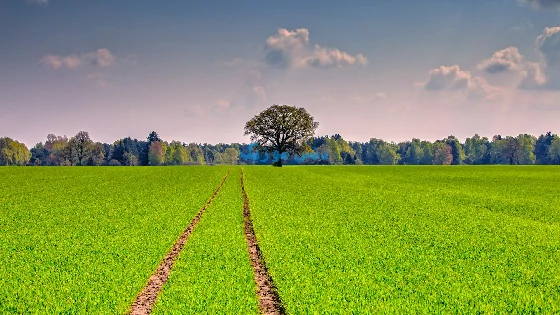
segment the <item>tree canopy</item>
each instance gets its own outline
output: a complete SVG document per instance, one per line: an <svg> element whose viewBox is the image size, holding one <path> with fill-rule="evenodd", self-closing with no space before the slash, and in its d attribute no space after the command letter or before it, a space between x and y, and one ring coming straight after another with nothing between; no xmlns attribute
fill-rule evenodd
<svg viewBox="0 0 560 315"><path fill-rule="evenodd" d="M286 153L290 156L295 154L299 155L306 151L306 143L314 134L319 124L305 109L287 105L273 105L256 116L246 123L244 135L250 135L251 140L257 144L254 148L261 152L271 153L278 152L278 161L274 162L274 166L282 166L282 154Z"/></svg>
<svg viewBox="0 0 560 315"><path fill-rule="evenodd" d="M23 144L8 137L3 137L5 138L0 138L0 166L11 165L26 165L28 162L31 156L30 152L27 147Z"/></svg>
<svg viewBox="0 0 560 315"><path fill-rule="evenodd" d="M176 165L255 164L264 165L282 158L282 164L296 165L303 164L357 165L388 164L410 165L489 164L560 164L560 137L556 134L549 132L538 137L526 134L511 136L496 135L491 138L483 137L477 134L461 143L454 135L432 142L415 138L411 141L389 142L376 138L372 138L366 142L347 141L339 134L312 137L299 143L299 147L291 157L286 151L281 155L273 147L256 152L257 143L222 143L214 144L176 141L166 142L153 131L144 141L128 137L109 143L94 142L86 131L81 131L73 137L47 135L46 141L38 143L28 151L26 145L9 138L0 138L0 165L21 165L72 166L79 165L96 166Z"/></svg>

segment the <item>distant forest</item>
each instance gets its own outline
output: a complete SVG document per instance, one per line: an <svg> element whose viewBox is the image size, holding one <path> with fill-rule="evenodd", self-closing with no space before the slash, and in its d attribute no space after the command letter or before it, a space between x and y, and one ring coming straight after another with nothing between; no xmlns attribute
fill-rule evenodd
<svg viewBox="0 0 560 315"><path fill-rule="evenodd" d="M285 165L312 164L339 165L343 164L362 165L394 164L407 165L510 164L560 164L560 136L549 132L538 137L532 135L522 134L514 137L497 135L490 139L476 135L461 142L454 136L432 142L417 139L396 143L373 138L367 142L347 141L339 135L315 137L305 144L306 152L300 156L282 156ZM252 152L256 144L201 144L176 141L167 142L161 139L156 132L151 132L145 140L123 138L109 144L92 141L88 133L82 131L70 138L49 134L45 143L39 143L29 150L25 145L9 138L0 138L0 165L43 166L135 166L240 164L244 165L263 164L270 164L279 158L278 154L271 154Z"/></svg>

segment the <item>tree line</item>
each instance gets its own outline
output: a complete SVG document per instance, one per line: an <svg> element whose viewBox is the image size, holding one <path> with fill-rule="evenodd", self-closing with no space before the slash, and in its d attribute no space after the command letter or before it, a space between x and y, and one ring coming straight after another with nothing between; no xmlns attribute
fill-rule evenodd
<svg viewBox="0 0 560 315"><path fill-rule="evenodd" d="M560 164L560 136L549 132L538 137L526 134L515 136L506 136L496 135L490 139L476 135L461 142L454 136L432 142L418 139L396 143L374 138L367 142L348 141L338 134L330 136L313 137L305 142L303 152L298 156L285 153L254 151L256 143L246 144L235 143L227 144L201 144L176 141L167 142L161 139L156 132L151 132L145 140L133 139L129 137L117 140L112 143L93 142L87 132L81 131L71 138L49 134L44 143L39 143L29 150L24 144L6 137L0 139L0 165L59 166L133 166L239 164L270 164L282 158L284 164L293 165L300 164L357 165L398 164L402 165L515 164Z"/></svg>

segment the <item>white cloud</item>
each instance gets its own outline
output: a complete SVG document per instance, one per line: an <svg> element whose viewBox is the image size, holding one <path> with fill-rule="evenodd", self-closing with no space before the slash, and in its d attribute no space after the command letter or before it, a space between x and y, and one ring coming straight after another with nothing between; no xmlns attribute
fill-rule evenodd
<svg viewBox="0 0 560 315"><path fill-rule="evenodd" d="M265 49L267 53L265 57L265 62L269 65L284 68L304 68L308 67L327 68L340 67L358 65L367 65L368 61L364 55L360 54L354 56L334 48L324 48L318 45L311 46L309 40L309 33L308 29L302 28L291 31L286 29L280 28L277 34L270 37L266 40Z"/></svg>
<svg viewBox="0 0 560 315"><path fill-rule="evenodd" d="M560 59L560 27L546 27L541 35L537 37L536 44L536 48L543 58L545 63L546 63L547 67L554 66L558 66Z"/></svg>
<svg viewBox="0 0 560 315"><path fill-rule="evenodd" d="M521 89L538 89L544 87L547 80L544 74L541 69L541 66L537 63L527 63L525 71L523 71L523 80L519 83L518 88Z"/></svg>
<svg viewBox="0 0 560 315"><path fill-rule="evenodd" d="M491 101L500 99L502 96L502 92L501 88L494 86L490 85L485 78L479 76L473 77L470 81L469 86L467 90L468 91L467 96L469 99Z"/></svg>
<svg viewBox="0 0 560 315"><path fill-rule="evenodd" d="M107 67L113 65L116 61L116 57L107 49L99 49L95 52L91 52L93 53L86 54L86 58L89 59L90 63L95 66L103 67Z"/></svg>
<svg viewBox="0 0 560 315"><path fill-rule="evenodd" d="M116 63L116 57L107 49L102 48L95 51L78 55L74 54L66 56L57 55L49 54L42 58L42 64L49 68L56 69L66 68L67 69L75 69L84 65L90 65L98 67L108 67Z"/></svg>
<svg viewBox="0 0 560 315"><path fill-rule="evenodd" d="M478 65L478 69L491 73L508 72L514 72L522 77L517 87L520 89L539 89L560 90L560 27L548 27L544 29L542 34L538 36L535 42L535 49L541 58L538 63L525 61L523 56L519 52L516 47L511 47L495 52L492 57L483 61Z"/></svg>
<svg viewBox="0 0 560 315"><path fill-rule="evenodd" d="M71 56L67 56L62 59L62 64L71 69L74 69L80 66L82 62L79 57L74 55L69 55Z"/></svg>
<svg viewBox="0 0 560 315"><path fill-rule="evenodd" d="M541 59L539 63L526 62L522 72L523 78L518 87L521 89L543 89L556 90L560 89L560 27L546 27L542 34L538 36L535 43L537 52L539 53Z"/></svg>
<svg viewBox="0 0 560 315"><path fill-rule="evenodd" d="M457 91L465 94L469 99L482 100L495 100L501 97L501 88L488 84L485 78L479 76L473 77L471 76L470 72L461 70L457 64L452 66L441 66L438 68L430 70L428 80L422 84L424 89L430 91L446 90L449 91Z"/></svg>
<svg viewBox="0 0 560 315"><path fill-rule="evenodd" d="M476 66L478 69L490 73L498 73L511 71L516 70L523 66L524 61L524 57L521 55L516 47L511 46L504 49L495 52L491 58L484 60Z"/></svg>
<svg viewBox="0 0 560 315"><path fill-rule="evenodd" d="M42 58L42 64L48 67L55 69L59 69L63 64L63 58L57 55L46 55L46 56Z"/></svg>
<svg viewBox="0 0 560 315"><path fill-rule="evenodd" d="M368 61L366 57L361 54L354 56L348 54L337 49L326 48L322 48L318 45L315 45L315 48L311 55L304 57L302 60L304 66L307 65L320 68L339 67L357 65L367 65Z"/></svg>
<svg viewBox="0 0 560 315"><path fill-rule="evenodd" d="M535 9L540 9L538 8L547 9L559 9L560 7L560 0L518 0L518 2L522 5L529 5Z"/></svg>
<svg viewBox="0 0 560 315"><path fill-rule="evenodd" d="M424 85L424 89L429 90L457 90L464 89L468 88L470 82L471 76L468 71L462 71L458 65L454 65L452 66L441 66L438 68L430 70L429 75L429 79Z"/></svg>

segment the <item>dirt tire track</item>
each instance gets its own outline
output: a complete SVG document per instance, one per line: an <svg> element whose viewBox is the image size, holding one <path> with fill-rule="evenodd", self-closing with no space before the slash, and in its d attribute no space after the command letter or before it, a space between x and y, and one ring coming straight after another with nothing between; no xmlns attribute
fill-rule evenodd
<svg viewBox="0 0 560 315"><path fill-rule="evenodd" d="M129 312L126 314L137 315L145 315L150 314L159 294L169 277L170 273L175 261L200 219L202 215L214 199L219 193L223 185L231 172L231 168L222 180L214 193L199 211L171 248L164 257L157 268L150 277L147 283L141 292L137 297L131 306Z"/></svg>
<svg viewBox="0 0 560 315"><path fill-rule="evenodd" d="M284 306L281 300L276 287L271 276L268 271L265 261L257 241L251 217L248 198L245 190L243 170L241 172L241 186L244 204L243 212L244 218L244 229L251 265L253 269L254 277L257 289L257 295L259 302L259 307L261 314L268 315L287 314Z"/></svg>

